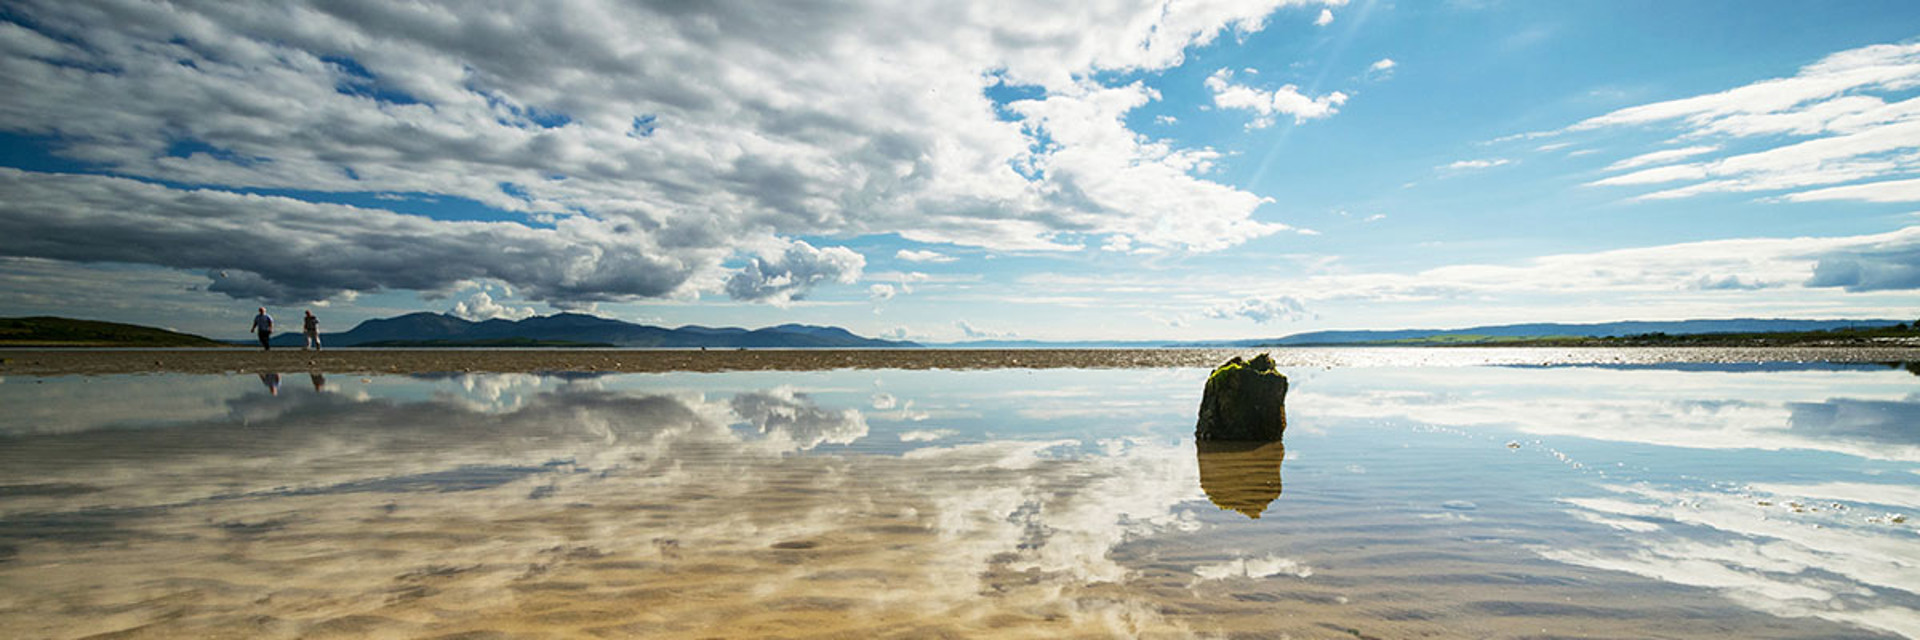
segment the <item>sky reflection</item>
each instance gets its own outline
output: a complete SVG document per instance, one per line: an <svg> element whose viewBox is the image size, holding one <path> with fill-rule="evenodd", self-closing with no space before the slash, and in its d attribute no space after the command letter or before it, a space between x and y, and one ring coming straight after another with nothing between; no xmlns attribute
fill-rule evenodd
<svg viewBox="0 0 1920 640"><path fill-rule="evenodd" d="M312 635L356 619L365 633L446 633L529 624L530 606L563 606L528 594L570 583L600 597L644 600L659 620L620 615L564 628L752 632L770 621L711 606L713 598L835 620L843 633L991 632L1002 624L1042 624L1061 632L1122 635L1284 630L1312 619L1389 637L1435 630L1497 636L1529 627L1600 624L1628 636L1642 623L1680 635L1712 635L1742 610L1920 638L1920 598L1910 582L1920 550L1916 521L1893 518L1920 508L1920 378L1883 367L1783 371L1480 367L1295 370L1286 446L1197 449L1190 436L1204 370L862 371L639 375L322 376L286 372L272 388L258 375L7 379L1 388L0 485L0 626L60 638L162 623L172 633L197 633L266 615L260 636ZM1752 635L1834 632L1773 622ZM187 616L164 596L214 602ZM1587 611L1549 607L1554 596L1592 603ZM682 585L640 594L615 584ZM1274 601L1301 615L1290 622L1272 617ZM452 612L449 622L422 622L425 610Z"/></svg>

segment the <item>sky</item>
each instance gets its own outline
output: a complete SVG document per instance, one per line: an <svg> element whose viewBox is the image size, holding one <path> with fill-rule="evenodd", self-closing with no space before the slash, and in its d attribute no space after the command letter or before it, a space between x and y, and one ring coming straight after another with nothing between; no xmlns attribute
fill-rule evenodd
<svg viewBox="0 0 1920 640"><path fill-rule="evenodd" d="M1920 308L1920 4L1909 2L1366 1L818 2L188 2L0 0L0 316L62 315L164 327L220 338L243 339L257 305L290 323L308 308L333 332L372 318L429 310L478 320L579 312L662 326L837 325L863 335L916 340L1194 340L1272 337L1323 329L1453 328L1487 324L1744 317L1916 319Z"/></svg>

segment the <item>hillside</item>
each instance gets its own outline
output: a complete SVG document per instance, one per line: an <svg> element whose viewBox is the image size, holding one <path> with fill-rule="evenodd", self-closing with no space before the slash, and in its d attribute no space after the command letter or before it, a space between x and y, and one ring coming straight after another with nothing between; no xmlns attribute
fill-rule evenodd
<svg viewBox="0 0 1920 640"><path fill-rule="evenodd" d="M204 337L149 327L109 322L41 316L37 317L0 318L0 347L219 347L228 345Z"/></svg>
<svg viewBox="0 0 1920 640"><path fill-rule="evenodd" d="M517 321L497 319L475 322L444 314L423 312L388 318L368 320L345 332L320 334L324 347L447 347L466 346L521 347L588 346L642 348L918 348L916 343L865 338L841 328L792 324L756 329L687 326L671 329L576 313L537 316ZM273 339L274 346L301 347L305 340L297 333L282 333Z"/></svg>

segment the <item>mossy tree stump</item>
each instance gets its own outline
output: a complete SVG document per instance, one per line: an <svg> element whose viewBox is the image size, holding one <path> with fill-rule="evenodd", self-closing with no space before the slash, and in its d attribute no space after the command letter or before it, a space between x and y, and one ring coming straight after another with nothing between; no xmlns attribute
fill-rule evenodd
<svg viewBox="0 0 1920 640"><path fill-rule="evenodd" d="M1285 398L1288 387L1288 379L1278 372L1270 356L1263 353L1249 361L1235 357L1214 370L1208 378L1200 407L1195 439L1201 441L1234 441L1269 442L1281 440L1286 427Z"/></svg>

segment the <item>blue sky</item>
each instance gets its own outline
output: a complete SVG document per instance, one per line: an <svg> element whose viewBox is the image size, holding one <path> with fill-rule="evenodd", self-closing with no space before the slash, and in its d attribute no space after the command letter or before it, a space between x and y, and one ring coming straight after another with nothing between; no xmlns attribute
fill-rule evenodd
<svg viewBox="0 0 1920 640"><path fill-rule="evenodd" d="M1920 317L1920 8L1911 3L1663 2L1101 2L1062 7L869 3L656 5L585 1L562 3L324 3L205 8L195 4L10 2L0 8L0 315L53 314L151 324L222 337L240 335L261 303L290 317L310 307L335 331L367 318L428 309L482 319L578 310L644 323L760 326L799 321L931 342L983 337L1176 340L1275 336L1311 330L1714 317Z"/></svg>

